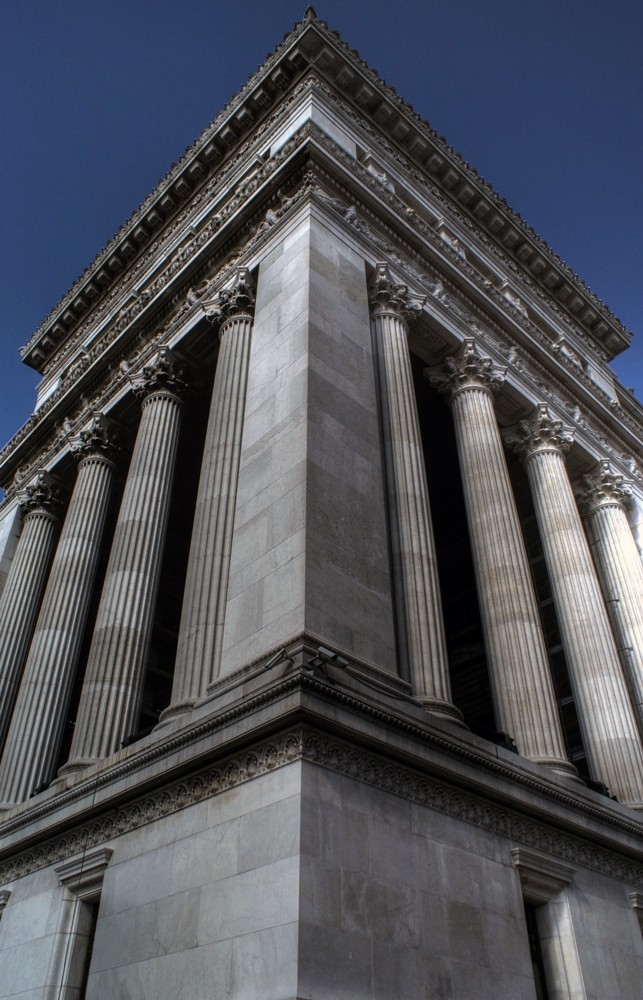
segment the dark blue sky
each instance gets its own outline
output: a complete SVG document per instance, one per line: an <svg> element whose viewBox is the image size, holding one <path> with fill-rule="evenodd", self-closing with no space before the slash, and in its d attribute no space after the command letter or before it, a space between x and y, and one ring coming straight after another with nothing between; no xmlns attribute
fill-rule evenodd
<svg viewBox="0 0 643 1000"><path fill-rule="evenodd" d="M3 139L0 161L0 184L4 197L0 235L0 439L7 441L32 411L38 376L20 363L17 351L78 276L171 165L303 13L305 2L238 0L234 4L202 0L3 0L0 11L0 121ZM643 5L637 0L484 0L461 0L457 3L323 0L316 11L467 159L634 332L634 346L614 363L619 376L643 401L643 101Z"/></svg>

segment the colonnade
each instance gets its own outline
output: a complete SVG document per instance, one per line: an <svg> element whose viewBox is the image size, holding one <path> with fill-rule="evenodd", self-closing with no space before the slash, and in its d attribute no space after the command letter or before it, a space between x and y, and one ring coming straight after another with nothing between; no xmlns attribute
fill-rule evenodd
<svg viewBox="0 0 643 1000"><path fill-rule="evenodd" d="M593 775L624 803L643 807L643 568L625 515L629 487L604 461L584 483L580 502L574 495L564 460L572 438L544 403L504 439L520 453L528 475L587 754ZM78 664L120 444L108 419L98 412L70 443L79 468L63 520L62 485L48 473L39 473L21 494L23 529L0 601L0 738L5 740L0 767L0 803L20 803L54 778L65 716ZM576 771L567 759L539 610L493 402L506 376L468 337L457 352L426 374L445 395L452 411L494 706L500 728L513 738L520 754L574 780ZM120 506L83 681L70 756L60 777L115 752L135 728L139 714L173 486L183 401L193 375L171 349L164 347L130 382L141 403L141 417ZM408 345L408 324L424 301L393 281L385 264L377 264L369 286L375 372L379 392L400 665L426 714L462 722L452 700L429 498ZM204 448L181 617L171 703L162 715L160 725L189 711L219 677L255 294L249 272L242 267L231 284L206 306L206 314L219 328L220 347ZM581 521L579 501L587 513L590 539Z"/></svg>

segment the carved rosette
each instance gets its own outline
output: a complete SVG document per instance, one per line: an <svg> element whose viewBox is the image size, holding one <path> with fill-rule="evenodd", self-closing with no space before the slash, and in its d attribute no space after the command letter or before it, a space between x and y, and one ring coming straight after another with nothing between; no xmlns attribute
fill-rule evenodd
<svg viewBox="0 0 643 1000"><path fill-rule="evenodd" d="M426 369L425 374L431 383L451 400L459 393L468 390L485 390L491 393L497 392L504 383L507 369L496 366L491 358L483 356L478 350L473 338L466 338L458 352L446 358L443 365Z"/></svg>
<svg viewBox="0 0 643 1000"><path fill-rule="evenodd" d="M58 515L62 507L63 501L63 493L62 486L59 480L48 472L42 471L37 473L30 483L22 489L18 497L18 501L24 517L36 513L44 513L54 517Z"/></svg>
<svg viewBox="0 0 643 1000"><path fill-rule="evenodd" d="M518 427L505 435L505 441L525 460L535 455L550 452L565 454L571 446L574 440L573 431L563 426L562 421L554 417L546 403L540 403L530 417L519 422Z"/></svg>
<svg viewBox="0 0 643 1000"><path fill-rule="evenodd" d="M579 491L578 498L589 513L605 507L618 507L623 509L628 506L632 492L631 483L613 469L609 461L603 459L592 473L583 477L584 489Z"/></svg>
<svg viewBox="0 0 643 1000"><path fill-rule="evenodd" d="M425 296L410 292L406 285L394 283L386 263L377 263L369 285L369 303L374 317L392 314L401 319L408 325L420 314L426 300Z"/></svg>
<svg viewBox="0 0 643 1000"><path fill-rule="evenodd" d="M245 267L237 268L232 284L220 290L215 299L208 303L203 303L206 318L212 323L221 327L220 336L227 320L242 318L252 319L254 313L255 301L254 282L249 269Z"/></svg>
<svg viewBox="0 0 643 1000"><path fill-rule="evenodd" d="M73 456L80 461L89 457L101 457L111 462L120 449L117 436L113 424L100 412L94 412L88 425L70 440L70 446Z"/></svg>
<svg viewBox="0 0 643 1000"><path fill-rule="evenodd" d="M186 366L169 347L161 347L153 359L143 367L140 373L129 378L135 395L142 400L154 395L167 395L180 399L188 387L185 378Z"/></svg>

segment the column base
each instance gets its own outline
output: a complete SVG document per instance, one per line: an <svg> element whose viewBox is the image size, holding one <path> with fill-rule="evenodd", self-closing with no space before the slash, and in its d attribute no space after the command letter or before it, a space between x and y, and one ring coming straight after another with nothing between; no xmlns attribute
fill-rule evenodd
<svg viewBox="0 0 643 1000"><path fill-rule="evenodd" d="M416 696L414 699L422 708L429 719L436 717L446 720L469 732L469 728L464 721L463 716L459 709L451 703L443 700L420 696Z"/></svg>
<svg viewBox="0 0 643 1000"><path fill-rule="evenodd" d="M153 728L152 732L156 732L179 717L187 715L191 713L197 700L196 698L188 698L172 704L162 711L160 714L158 723Z"/></svg>
<svg viewBox="0 0 643 1000"><path fill-rule="evenodd" d="M102 759L97 757L87 757L85 758L77 758L68 760L58 771L56 776L49 785L49 788L60 790L66 785L66 779L98 763Z"/></svg>
<svg viewBox="0 0 643 1000"><path fill-rule="evenodd" d="M526 758L533 762L546 767L561 776L571 780L576 784L585 785L584 781L578 774L576 767L570 762L561 758L539 757L534 757Z"/></svg>

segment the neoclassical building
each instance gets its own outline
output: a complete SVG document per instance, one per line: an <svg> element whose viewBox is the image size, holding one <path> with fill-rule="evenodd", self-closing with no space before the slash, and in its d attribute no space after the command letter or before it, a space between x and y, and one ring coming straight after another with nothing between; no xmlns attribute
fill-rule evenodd
<svg viewBox="0 0 643 1000"><path fill-rule="evenodd" d="M294 999L637 1000L643 976L643 514L643 410L608 367L632 336L596 296L489 186L310 9L110 242L25 345L22 360L42 374L35 413L0 453L0 747L0 996L24 1000Z"/></svg>

